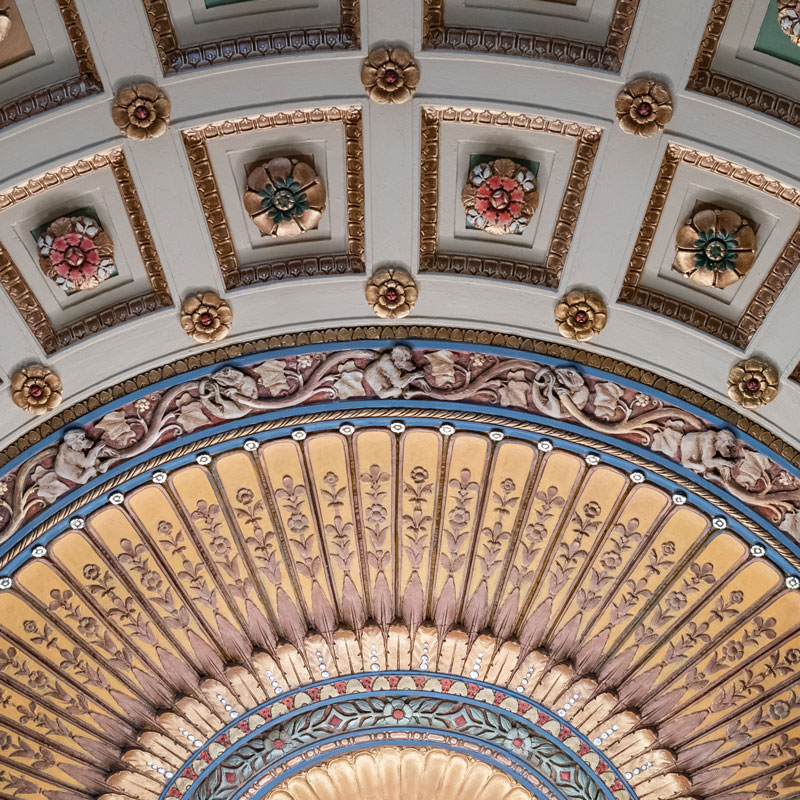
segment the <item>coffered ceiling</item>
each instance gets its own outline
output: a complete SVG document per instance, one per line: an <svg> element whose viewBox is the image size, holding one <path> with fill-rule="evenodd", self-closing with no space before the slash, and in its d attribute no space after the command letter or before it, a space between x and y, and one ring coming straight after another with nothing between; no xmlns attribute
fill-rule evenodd
<svg viewBox="0 0 800 800"><path fill-rule="evenodd" d="M72 402L158 363L200 349L179 326L178 305L191 292L216 289L232 304L234 341L305 328L367 323L375 319L362 294L366 276L380 266L401 266L417 276L419 295L408 322L467 326L559 339L552 308L560 295L574 287L594 289L608 304L608 324L586 347L650 369L725 401L728 370L744 356L757 355L775 364L783 379L775 401L747 413L795 444L800 353L795 308L800 296L795 269L800 258L800 172L797 153L800 64L789 4L763 0L640 0L537 0L531 3L442 0L354 3L245 0L124 0L110 10L105 0L6 0L0 6L9 22L0 69L0 298L5 320L0 349L0 376L6 382L22 364L45 362L63 377L65 399ZM326 193L312 228L291 237L265 235L243 200L253 168L276 158L300 159ZM461 192L474 168L506 158L531 170L537 201L522 228L496 236L466 215ZM753 235L724 288L685 277L676 267L676 236L705 209L728 209ZM67 289L45 273L39 241L55 220L91 220L114 244L107 279L85 291ZM409 47L422 75L411 101L383 106L368 99L359 78L361 63L372 46L389 43ZM147 83L160 87L172 107L165 135L139 141L123 137L111 118L112 98L122 87ZM665 128L650 136L634 136L618 127L616 97L633 78L661 82L671 95ZM32 424L4 391L1 397L6 444Z"/></svg>

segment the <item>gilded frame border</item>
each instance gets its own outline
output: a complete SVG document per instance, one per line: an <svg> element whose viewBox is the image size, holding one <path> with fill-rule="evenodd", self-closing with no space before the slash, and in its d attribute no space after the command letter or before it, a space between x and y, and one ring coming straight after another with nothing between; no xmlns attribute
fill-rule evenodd
<svg viewBox="0 0 800 800"><path fill-rule="evenodd" d="M357 274L365 272L364 180L362 108L353 106L342 108L336 107L262 115L210 124L184 130L182 135L197 190L226 289L272 281L336 274ZM341 122L345 129L347 213L347 251L320 256L303 256L242 266L239 262L209 155L207 142L222 137L282 127Z"/></svg>
<svg viewBox="0 0 800 800"><path fill-rule="evenodd" d="M319 51L356 50L360 49L360 0L339 0L339 25L335 27L324 27L277 31L223 39L185 46L181 46L168 7L167 0L142 0L152 32L165 76L199 68L252 59Z"/></svg>
<svg viewBox="0 0 800 800"><path fill-rule="evenodd" d="M555 61L614 72L620 71L639 6L639 0L617 0L609 25L606 41L600 44L523 32L447 25L445 21L445 0L424 0L423 15L423 50L457 50Z"/></svg>
<svg viewBox="0 0 800 800"><path fill-rule="evenodd" d="M420 188L420 225L419 272L464 274L554 288L558 286L577 222L601 136L601 129L562 120L525 114L448 108L422 107L422 118ZM442 123L466 123L548 133L570 137L576 140L576 148L546 260L543 264L442 252L438 251L439 157L440 128Z"/></svg>
<svg viewBox="0 0 800 800"><path fill-rule="evenodd" d="M36 90L0 105L0 130L45 112L103 92L103 86L88 44L88 40L75 4L75 0L57 0L59 10L64 22L71 47L78 66L78 75Z"/></svg>
<svg viewBox="0 0 800 800"><path fill-rule="evenodd" d="M800 225L796 228L781 254L751 299L738 321L733 321L654 289L646 288L640 285L646 264L674 177L680 164L684 163L727 178L756 189L800 208L800 191L788 185L721 158L672 143L667 147L652 194L650 198L618 299L621 302L666 316L693 327L743 350L748 346L800 262Z"/></svg>
<svg viewBox="0 0 800 800"><path fill-rule="evenodd" d="M98 332L173 304L167 283L138 194L122 149L115 149L83 159L8 190L0 195L0 212L48 189L99 170L108 168L112 170L121 196L153 291L123 301L87 315L60 328L56 328L6 250L0 244L0 284L6 292L46 355L50 355L78 341Z"/></svg>
<svg viewBox="0 0 800 800"><path fill-rule="evenodd" d="M732 102L766 114L796 127L800 127L800 102L739 79L727 76L713 69L713 63L733 0L715 0L710 13L687 86L687 89Z"/></svg>

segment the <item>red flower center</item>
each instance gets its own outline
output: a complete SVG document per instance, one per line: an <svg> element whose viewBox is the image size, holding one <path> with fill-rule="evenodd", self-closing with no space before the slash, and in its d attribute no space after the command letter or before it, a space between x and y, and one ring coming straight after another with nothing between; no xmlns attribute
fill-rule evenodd
<svg viewBox="0 0 800 800"><path fill-rule="evenodd" d="M203 312L199 317L200 324L205 327L207 327L211 325L213 321L212 315L208 312Z"/></svg>
<svg viewBox="0 0 800 800"><path fill-rule="evenodd" d="M399 295L397 289L393 288L388 288L385 293L386 299L390 302L394 302L398 299Z"/></svg>
<svg viewBox="0 0 800 800"><path fill-rule="evenodd" d="M146 106L140 105L135 108L134 113L135 117L140 120L146 120L149 116L149 112Z"/></svg>
<svg viewBox="0 0 800 800"><path fill-rule="evenodd" d="M588 320L588 316L587 312L583 310L580 310L575 313L574 320L579 324L585 324Z"/></svg>
<svg viewBox="0 0 800 800"><path fill-rule="evenodd" d="M383 77L385 83L391 85L397 83L399 76L395 69L390 68L385 70Z"/></svg>
<svg viewBox="0 0 800 800"><path fill-rule="evenodd" d="M71 267L80 267L85 260L85 253L80 246L73 246L68 248L65 254L65 259Z"/></svg>
<svg viewBox="0 0 800 800"><path fill-rule="evenodd" d="M508 206L510 202L510 197L508 192L503 189L499 189L492 192L490 200L492 207L497 210L505 210Z"/></svg>
<svg viewBox="0 0 800 800"><path fill-rule="evenodd" d="M514 747L518 748L522 746L523 742L523 740L519 737L517 737L513 739L512 743Z"/></svg>
<svg viewBox="0 0 800 800"><path fill-rule="evenodd" d="M760 381L756 378L749 378L746 383L746 387L749 392L754 393L759 390L760 386Z"/></svg>
<svg viewBox="0 0 800 800"><path fill-rule="evenodd" d="M392 714L393 718L397 720L402 720L404 717L404 712L400 709L395 709Z"/></svg>
<svg viewBox="0 0 800 800"><path fill-rule="evenodd" d="M43 395L43 390L41 386L37 385L33 385L29 390L30 396L34 398L39 398Z"/></svg>
<svg viewBox="0 0 800 800"><path fill-rule="evenodd" d="M280 749L278 750L284 749L285 745L283 741L279 739L276 739L273 744L274 744L275 749Z"/></svg>
<svg viewBox="0 0 800 800"><path fill-rule="evenodd" d="M645 118L649 116L652 112L653 108L651 103L645 101L641 101L637 107L636 111L639 116Z"/></svg>

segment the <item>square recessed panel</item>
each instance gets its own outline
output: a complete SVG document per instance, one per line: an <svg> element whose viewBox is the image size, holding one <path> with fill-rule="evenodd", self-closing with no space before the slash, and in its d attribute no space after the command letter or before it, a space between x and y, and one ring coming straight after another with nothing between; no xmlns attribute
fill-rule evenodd
<svg viewBox="0 0 800 800"><path fill-rule="evenodd" d="M800 242L800 192L775 180L724 160L671 143L667 149L623 285L619 300L668 316L743 349L748 345L797 266L792 256ZM673 269L677 231L697 209L706 206L730 209L750 219L756 228L757 244L755 262L743 278L725 289L698 286Z"/></svg>
<svg viewBox="0 0 800 800"><path fill-rule="evenodd" d="M422 147L420 203L420 271L461 273L555 288L558 284L572 238L600 138L599 129L554 119L501 112L426 107L422 109ZM521 234L494 235L466 226L461 190L467 179L474 155L487 153L537 165L538 208Z"/></svg>
<svg viewBox="0 0 800 800"><path fill-rule="evenodd" d="M361 109L357 108L330 108L241 119L183 131L183 136L219 265L227 288L275 280L318 275L364 272L364 201ZM317 228L294 237L278 238L263 235L248 214L243 201L249 169L278 156L304 156L321 176L326 192L326 204Z"/></svg>
<svg viewBox="0 0 800 800"><path fill-rule="evenodd" d="M117 149L73 164L0 194L0 283L47 355L93 333L172 304L164 275L123 152ZM41 270L35 233L57 218L77 213L80 209L91 211L113 242L116 273L95 288L68 294Z"/></svg>
<svg viewBox="0 0 800 800"><path fill-rule="evenodd" d="M143 0L165 74L236 61L309 51L359 49L359 0Z"/></svg>
<svg viewBox="0 0 800 800"><path fill-rule="evenodd" d="M616 72L620 70L640 0L493 0L424 0L424 49L439 49L474 50L479 52L573 63Z"/></svg>
<svg viewBox="0 0 800 800"><path fill-rule="evenodd" d="M17 0L16 4L9 6L8 11L11 22L10 36L0 47L0 129L38 114L101 92L102 88L74 0L42 0L36 3ZM9 5L0 3L0 9Z"/></svg>
<svg viewBox="0 0 800 800"><path fill-rule="evenodd" d="M778 9L775 0L715 0L711 11L687 88L730 101L767 114L795 126L800 126L800 104L794 98L800 97L800 49L780 29L778 23Z"/></svg>

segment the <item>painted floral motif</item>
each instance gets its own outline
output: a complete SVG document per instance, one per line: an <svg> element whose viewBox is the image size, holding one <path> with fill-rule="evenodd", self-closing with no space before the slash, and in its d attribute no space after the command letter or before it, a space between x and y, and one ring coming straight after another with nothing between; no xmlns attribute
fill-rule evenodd
<svg viewBox="0 0 800 800"><path fill-rule="evenodd" d="M521 234L529 223L537 208L539 197L535 176L530 169L508 158L502 158L475 165L470 171L466 185L462 188L462 198L468 225L494 235Z"/></svg>
<svg viewBox="0 0 800 800"><path fill-rule="evenodd" d="M370 51L361 68L361 80L371 100L379 104L404 103L412 97L420 78L420 72L417 64L410 53L402 47L389 48L379 47Z"/></svg>
<svg viewBox="0 0 800 800"><path fill-rule="evenodd" d="M778 0L778 21L781 29L791 40L796 45L800 46L800 2L797 0Z"/></svg>
<svg viewBox="0 0 800 800"><path fill-rule="evenodd" d="M365 294L367 301L372 307L377 316L384 318L401 318L407 316L415 304L418 296L417 286L413 277L405 270L401 268L383 268L375 271L368 281L365 288Z"/></svg>
<svg viewBox="0 0 800 800"><path fill-rule="evenodd" d="M232 311L228 302L222 299L214 292L208 292L189 296L184 300L181 311L180 322L183 329L198 342L205 343L222 340L228 335L233 319Z"/></svg>
<svg viewBox="0 0 800 800"><path fill-rule="evenodd" d="M623 131L642 136L650 136L660 132L673 116L672 97L667 87L663 84L647 78L639 78L628 84L616 98L616 112L619 125Z"/></svg>
<svg viewBox="0 0 800 800"><path fill-rule="evenodd" d="M303 159L294 157L276 157L252 170L247 179L247 188L244 195L244 206L254 223L264 235L279 238L294 237L318 227L326 202L326 191L321 178L310 163Z"/></svg>
<svg viewBox="0 0 800 800"><path fill-rule="evenodd" d="M41 267L44 273L68 294L93 289L109 278L117 274L113 259L114 252L112 239L94 218L86 216L60 217L51 223L37 241Z"/></svg>
<svg viewBox="0 0 800 800"><path fill-rule="evenodd" d="M48 368L42 365L33 365L21 369L12 376L11 383L11 393L13 402L20 408L34 415L42 415L56 408L62 402L62 383L59 377Z"/></svg>
<svg viewBox="0 0 800 800"><path fill-rule="evenodd" d="M751 409L757 408L770 402L776 397L779 387L779 373L774 366L760 359L752 358L738 363L730 371L728 379L728 394L733 401L746 408Z"/></svg>
<svg viewBox="0 0 800 800"><path fill-rule="evenodd" d="M12 27L12 23L8 14L4 9L0 13L0 44L8 37Z"/></svg>
<svg viewBox="0 0 800 800"><path fill-rule="evenodd" d="M392 725L401 725L410 723L414 716L414 710L408 703L401 699L395 699L385 705L383 709L384 723Z"/></svg>
<svg viewBox="0 0 800 800"><path fill-rule="evenodd" d="M112 111L112 119L126 137L135 140L156 139L166 132L170 120L171 104L164 92L153 84L138 84L123 88L117 93Z"/></svg>
<svg viewBox="0 0 800 800"><path fill-rule="evenodd" d="M756 236L750 221L731 210L714 208L700 211L692 216L677 232L675 268L695 283L722 289L740 280L749 270L755 260Z"/></svg>
<svg viewBox="0 0 800 800"><path fill-rule="evenodd" d="M556 306L554 314L560 335L578 341L587 341L604 328L607 321L607 314L606 305L602 297L596 292L585 290L573 290L563 296Z"/></svg>
<svg viewBox="0 0 800 800"><path fill-rule="evenodd" d="M517 705L502 692L489 692L484 701L489 707L481 707L468 697L455 695L451 699L426 697L426 687L413 693L403 693L388 702L370 690L369 682L355 680L347 682L347 693L321 708L315 704L292 719L264 730L241 747L234 745L240 736L221 736L180 774L187 777L180 781L185 790L173 790L167 795L179 799L189 791L199 800L221 800L229 794L231 785L254 785L261 775L277 767L276 761L284 756L291 743L292 749L303 748L306 758L310 747L335 735L372 738L369 731L379 727L401 725L416 729L414 736L424 736L423 731L447 732L451 745L466 735L489 745L494 750L506 750L532 765L552 783L566 800L602 800L609 789L614 800L626 800L631 797L630 789L611 772L608 763L591 747L575 751L580 742L571 730L546 713L537 714L535 724L520 713L512 713L499 706L503 702ZM215 754L224 753L222 760L206 770L206 758L212 746ZM253 714L250 719L264 726L263 716ZM543 730L555 737L558 743L551 742L542 735ZM341 696L345 683L333 684ZM250 725L244 721L239 729L248 733ZM274 711L265 718L275 718L280 712ZM347 697L352 692L363 696ZM396 683L396 675L388 679Z"/></svg>

